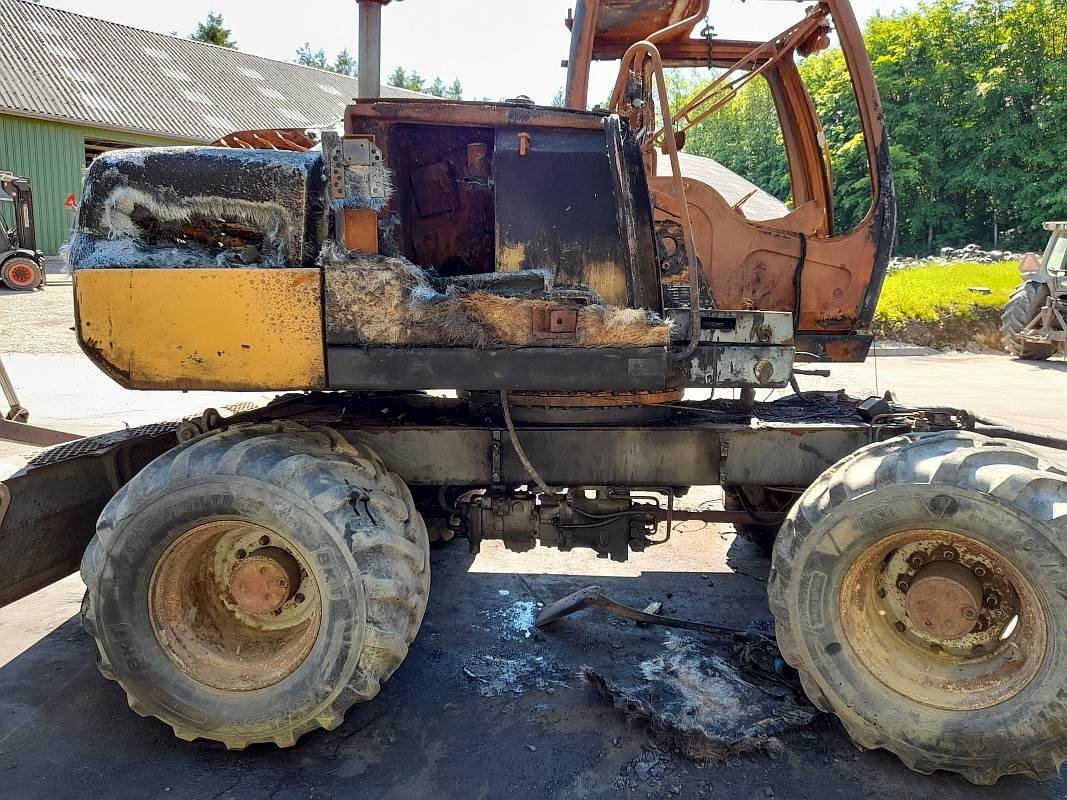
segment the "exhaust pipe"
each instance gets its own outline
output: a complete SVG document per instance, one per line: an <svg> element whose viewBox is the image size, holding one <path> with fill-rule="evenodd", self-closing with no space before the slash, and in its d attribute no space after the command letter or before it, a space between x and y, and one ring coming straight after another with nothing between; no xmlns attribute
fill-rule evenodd
<svg viewBox="0 0 1067 800"><path fill-rule="evenodd" d="M391 0L358 0L359 9L358 72L358 92L360 98L375 98L381 96L381 21L382 7Z"/></svg>

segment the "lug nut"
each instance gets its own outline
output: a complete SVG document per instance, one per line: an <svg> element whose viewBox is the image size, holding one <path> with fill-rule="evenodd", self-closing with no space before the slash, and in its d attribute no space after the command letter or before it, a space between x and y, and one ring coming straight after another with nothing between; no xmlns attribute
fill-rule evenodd
<svg viewBox="0 0 1067 800"><path fill-rule="evenodd" d="M996 594L991 594L986 597L984 601L986 606L992 608L996 608L999 604L999 598Z"/></svg>
<svg viewBox="0 0 1067 800"><path fill-rule="evenodd" d="M906 580L899 580L896 585L898 589L902 592L907 592L910 587L910 583Z"/></svg>
<svg viewBox="0 0 1067 800"><path fill-rule="evenodd" d="M979 564L974 566L973 572L977 578L986 577L987 571L985 567Z"/></svg>
<svg viewBox="0 0 1067 800"><path fill-rule="evenodd" d="M957 554L954 550L950 549L945 549L942 554L942 558L947 561L952 561L957 558Z"/></svg>
<svg viewBox="0 0 1067 800"><path fill-rule="evenodd" d="M915 553L909 557L908 562L913 569L920 569L924 564L926 559L922 553Z"/></svg>

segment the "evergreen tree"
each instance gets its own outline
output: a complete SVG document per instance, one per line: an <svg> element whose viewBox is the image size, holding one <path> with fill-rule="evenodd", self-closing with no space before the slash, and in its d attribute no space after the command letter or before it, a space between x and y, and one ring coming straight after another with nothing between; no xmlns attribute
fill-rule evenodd
<svg viewBox="0 0 1067 800"><path fill-rule="evenodd" d="M224 27L224 21L221 14L211 11L205 21L198 23L196 30L189 37L190 39L235 49L237 48L237 43L231 37L231 30Z"/></svg>

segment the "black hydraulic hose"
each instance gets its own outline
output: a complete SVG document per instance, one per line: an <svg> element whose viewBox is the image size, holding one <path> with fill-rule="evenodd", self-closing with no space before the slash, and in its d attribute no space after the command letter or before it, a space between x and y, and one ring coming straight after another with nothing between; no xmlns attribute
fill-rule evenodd
<svg viewBox="0 0 1067 800"><path fill-rule="evenodd" d="M1067 439L1043 434L1018 430L1000 421L974 416L974 432L993 437L1015 440L1038 446L1067 451Z"/></svg>
<svg viewBox="0 0 1067 800"><path fill-rule="evenodd" d="M795 269L793 282L794 286L794 297L795 305L793 318L794 336L799 327L801 313L802 291L802 280L804 269L806 265L808 244L807 238L802 232L800 235L800 252L798 262Z"/></svg>

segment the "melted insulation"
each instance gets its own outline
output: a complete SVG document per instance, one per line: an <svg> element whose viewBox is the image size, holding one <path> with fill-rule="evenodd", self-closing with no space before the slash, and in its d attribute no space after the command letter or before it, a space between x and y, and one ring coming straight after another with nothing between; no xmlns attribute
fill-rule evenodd
<svg viewBox="0 0 1067 800"><path fill-rule="evenodd" d="M669 345L669 323L648 310L622 308L605 304L595 293L587 289L567 290L553 286L550 275L544 270L489 274L476 281L458 279L448 282L402 258L366 255L325 248L321 261L325 269L327 330L332 343L383 346L439 346L491 348L522 346L655 347ZM546 337L537 322L558 309L574 310L577 320L573 335ZM529 288L532 278L535 287L515 292L516 283Z"/></svg>

